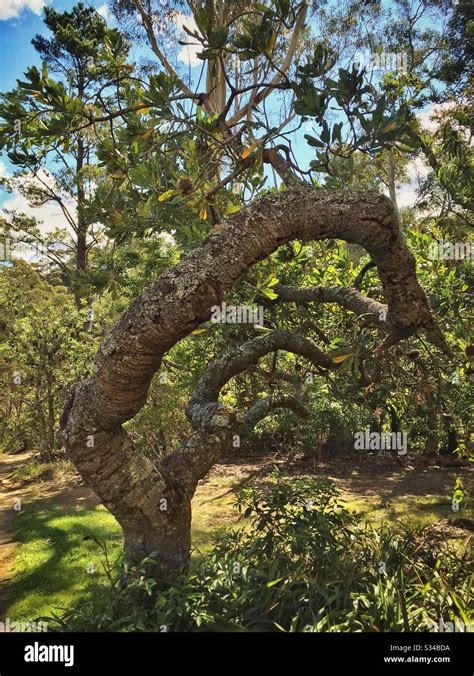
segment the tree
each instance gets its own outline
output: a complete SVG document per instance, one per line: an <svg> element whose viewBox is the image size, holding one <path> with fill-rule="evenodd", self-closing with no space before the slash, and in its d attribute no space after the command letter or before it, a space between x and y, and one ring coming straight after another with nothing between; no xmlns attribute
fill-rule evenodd
<svg viewBox="0 0 474 676"><path fill-rule="evenodd" d="M332 360L304 337L276 333L250 342L211 366L196 389L187 411L195 431L185 444L167 457L158 468L135 453L121 424L135 414L143 404L149 384L165 352L209 317L211 307L219 303L236 278L253 263L291 239L345 238L366 247L376 262L388 301L387 320L395 336L408 335L423 326L431 340L442 345L442 339L433 321L424 294L416 281L413 258L406 248L388 203L376 197L324 192L308 186L261 199L230 218L220 234L211 236L205 244L172 270L164 274L135 301L105 340L97 356L94 376L76 387L67 404L63 421L68 450L75 464L123 526L128 555L136 562L151 554L158 556L161 569L169 567L175 572L188 562L190 540L190 502L199 479L203 477L244 423L235 412L216 403L220 390L227 380L268 352L281 349L303 354L320 369L335 368ZM261 411L249 410L246 414L250 425L269 412L276 403L268 400ZM400 281L398 271L402 268L410 273Z"/></svg>
<svg viewBox="0 0 474 676"><path fill-rule="evenodd" d="M101 214L119 240L172 227L183 254L178 264L167 269L134 300L98 350L93 374L73 388L66 404L62 421L67 450L73 462L123 528L127 553L134 564L149 556L157 562L151 568L155 575L176 575L189 563L191 500L198 483L225 450L278 407L306 415L302 393L270 394L238 409L220 401L220 393L228 381L270 356L285 352L302 358L324 380L342 371L349 362L362 372L395 344L422 334L439 350L451 354L416 276L415 260L407 246L391 202L374 192L321 187L335 157L347 160L357 152L377 154L410 131L410 108L382 95L357 67L337 68L337 56L309 35L307 2L242 3L236 15L228 2L188 3L198 28L189 35L202 46L201 57L208 70L206 91L194 91L181 78L159 46L155 30L158 5L133 0L151 47L164 71L127 90L128 106L109 113L111 119L121 116L124 121L115 138L107 140L100 151L113 188ZM236 347L210 360L194 387L186 411L192 430L187 439L158 462L143 456L123 427L143 406L153 377L170 350L211 318L211 311L227 299L242 276L248 284L239 289L240 299L251 284L261 296L286 308L288 303L334 303L367 321L372 339L351 351L321 349L315 342L325 338L315 326L291 324L291 313L284 308L278 324L262 325L263 335L243 329L235 332ZM378 273L384 304L350 287L295 288L272 275L274 265L290 281L300 276L290 264L285 267L285 246L291 263L296 256L288 245L295 240L305 243L344 241L362 248ZM294 118L313 124L306 138L315 153L308 170L296 166L285 129ZM278 124L271 125L267 108L273 100L280 115ZM266 164L280 178L268 190ZM279 93L288 94L288 111L281 111ZM303 58L298 48L304 35L310 47ZM83 124L95 124L86 114ZM270 278L264 265L269 256Z"/></svg>
<svg viewBox="0 0 474 676"><path fill-rule="evenodd" d="M69 229L73 234L73 270L68 266L69 248L64 241L61 248L55 247L55 235L48 238L37 228L35 223L21 215L11 213L3 225L9 231L24 233L28 241L44 243L48 256L61 267L67 282L73 285L77 304L90 289L91 281L88 263L88 252L97 241L98 233L93 231L94 219L89 207L89 202L95 183L100 180L101 173L97 166L96 148L104 129L98 124L85 130L79 129L69 134L67 121L77 115L79 107L97 115L115 100L115 89L118 83L129 77L130 67L111 68L107 58L107 50L113 50L118 64L124 65L128 48L119 38L117 32L108 28L104 20L91 8L79 3L69 12L59 12L50 7L45 8L45 25L52 33L51 39L38 35L32 42L43 63L42 72L33 66L25 72L26 81L19 81L16 89L1 96L0 117L4 120L0 137L0 149L7 150L9 159L21 171L13 179L2 181L11 189L18 188L34 207L53 201L60 206Z"/></svg>
<svg viewBox="0 0 474 676"><path fill-rule="evenodd" d="M86 312L75 307L74 300L65 287L49 285L26 261L18 260L11 266L0 270L0 323L2 335L2 349L0 353L0 376L2 384L2 427L3 445L9 450L39 449L41 460L50 460L60 455L62 446L59 421L64 398L71 386L83 372L94 350L95 335L85 331Z"/></svg>

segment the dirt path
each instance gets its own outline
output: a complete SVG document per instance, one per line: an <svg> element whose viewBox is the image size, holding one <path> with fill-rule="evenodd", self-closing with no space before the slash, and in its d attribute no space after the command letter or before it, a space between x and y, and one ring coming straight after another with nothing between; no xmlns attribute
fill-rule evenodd
<svg viewBox="0 0 474 676"><path fill-rule="evenodd" d="M15 505L22 499L24 491L19 482L14 482L8 477L13 470L27 462L31 456L31 451L14 455L0 455L0 620L5 617L7 606L7 589L8 583L12 576L13 553L17 544L13 539L12 530L12 524L15 514Z"/></svg>

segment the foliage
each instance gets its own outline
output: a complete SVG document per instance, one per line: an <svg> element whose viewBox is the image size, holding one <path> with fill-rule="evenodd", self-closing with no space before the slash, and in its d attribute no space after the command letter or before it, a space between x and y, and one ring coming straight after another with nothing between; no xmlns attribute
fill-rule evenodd
<svg viewBox="0 0 474 676"><path fill-rule="evenodd" d="M61 209L67 231L45 234L36 219L14 211L6 211L0 222L7 235L14 234L16 238L29 243L41 244L47 258L60 267L64 283L73 287L78 305L81 298L90 294L93 281L88 274L88 251L103 238L90 210L90 201L103 174L95 158L98 146L105 133L104 125L96 124L93 129L84 127L79 123L85 117L97 116L116 101L116 85L129 75L129 71L120 67L127 56L128 46L117 31L108 28L105 22L93 8L78 3L71 11L59 12L49 6L45 8L44 23L51 37L37 35L32 42L42 61L42 67L30 66L15 89L0 96L0 148L16 171L13 175L2 177L1 184L11 192L17 190L33 208L52 202Z"/></svg>
<svg viewBox="0 0 474 676"><path fill-rule="evenodd" d="M8 450L39 448L42 452L43 459L53 458L62 446L59 423L65 397L71 387L83 373L96 348L96 334L88 331L88 315L86 311L77 309L71 296L64 287L48 285L25 261L15 261L12 267L2 268L0 272L0 317L2 333L1 353L2 405L2 446Z"/></svg>
<svg viewBox="0 0 474 676"><path fill-rule="evenodd" d="M384 523L378 527L365 526L342 503L333 484L325 479L304 480L275 473L269 486L246 488L239 496L237 508L249 521L246 527L236 530L224 530L217 537L213 548L192 573L181 577L177 585L171 587L146 578L140 571L124 567L114 571L115 583L107 603L90 601L80 604L57 617L53 627L60 630L157 631L414 631L432 630L442 620L469 623L470 586L473 572L466 546L459 552L446 542L433 547L424 529L399 529ZM119 580L124 573L127 581Z"/></svg>

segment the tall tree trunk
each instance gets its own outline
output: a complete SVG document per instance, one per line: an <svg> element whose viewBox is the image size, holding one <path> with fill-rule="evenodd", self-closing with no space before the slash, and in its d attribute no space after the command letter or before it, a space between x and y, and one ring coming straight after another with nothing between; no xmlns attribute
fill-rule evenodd
<svg viewBox="0 0 474 676"><path fill-rule="evenodd" d="M77 306L81 308L83 295L80 287L84 280L87 269L87 237L88 225L84 215L85 195L84 183L82 173L84 166L85 152L83 139L79 137L77 145L76 168L77 192L77 210L76 257L76 269L77 279L75 287L75 301Z"/></svg>
<svg viewBox="0 0 474 676"><path fill-rule="evenodd" d="M440 452L441 455L446 455L451 456L455 455L457 449L459 444L458 441L458 434L456 430L454 421L453 416L447 413L443 413L443 419L446 436L446 445Z"/></svg>
<svg viewBox="0 0 474 676"><path fill-rule="evenodd" d="M148 573L158 577L173 577L186 571L188 567L191 549L191 498L175 504L171 512L161 507L160 502L167 499L163 497L156 506L154 518L149 520L141 520L134 514L129 514L120 521L123 529L124 539L124 544L128 559L133 564L140 566L147 557L153 558L153 562L145 566Z"/></svg>

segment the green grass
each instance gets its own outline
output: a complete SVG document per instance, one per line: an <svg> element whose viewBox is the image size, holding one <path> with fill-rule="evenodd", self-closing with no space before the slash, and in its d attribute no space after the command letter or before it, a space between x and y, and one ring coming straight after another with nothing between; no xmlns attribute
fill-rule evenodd
<svg viewBox="0 0 474 676"><path fill-rule="evenodd" d="M26 504L15 520L15 539L20 543L14 564L14 577L9 589L12 602L8 610L8 616L12 620L31 620L51 612L56 608L65 607L98 589L107 582L101 563L103 556L95 541L83 539L91 535L107 545L111 558L117 557L121 551L122 539L120 527L111 514L101 506L91 507L57 505L53 497Z"/></svg>
<svg viewBox="0 0 474 676"><path fill-rule="evenodd" d="M347 506L361 515L366 520L374 525L380 525L382 521L396 522L412 526L426 526L437 522L443 519L455 519L463 514L451 511L451 503L445 495L408 496L404 495L385 500L378 498L360 498L347 501Z"/></svg>
<svg viewBox="0 0 474 676"><path fill-rule="evenodd" d="M102 565L103 553L94 540L83 538L91 535L107 546L112 561L120 555L122 546L121 529L111 514L102 506L58 504L58 497L53 496L27 504L15 518L15 540L20 543L14 564L14 575L10 588L11 604L7 615L12 620L31 620L51 613L56 609L68 607L81 598L87 598L105 588L107 581ZM394 496L387 503L376 497L350 500L346 505L375 525L384 521L426 525L447 518L455 518L461 514L452 512L447 495L427 495L423 496ZM205 554L211 547L213 533L223 525L239 525L238 514L232 507L237 486L231 477L219 477L201 488L193 502L193 519L192 540L195 551ZM95 572L90 575L91 565Z"/></svg>
<svg viewBox="0 0 474 676"><path fill-rule="evenodd" d="M19 543L14 564L14 576L9 588L10 604L7 615L12 621L31 620L49 614L57 609L68 607L79 599L85 599L100 592L108 583L103 567L104 554L93 539L83 539L89 535L106 545L112 562L122 552L122 533L119 525L111 514L101 505L91 507L80 505L63 506L57 504L57 498L53 497L27 503L15 519L14 539ZM193 545L197 551L204 553L209 550L212 540L212 532L230 520L238 518L230 506L235 496L231 495L227 498L207 503L198 502L194 505L192 537Z"/></svg>

